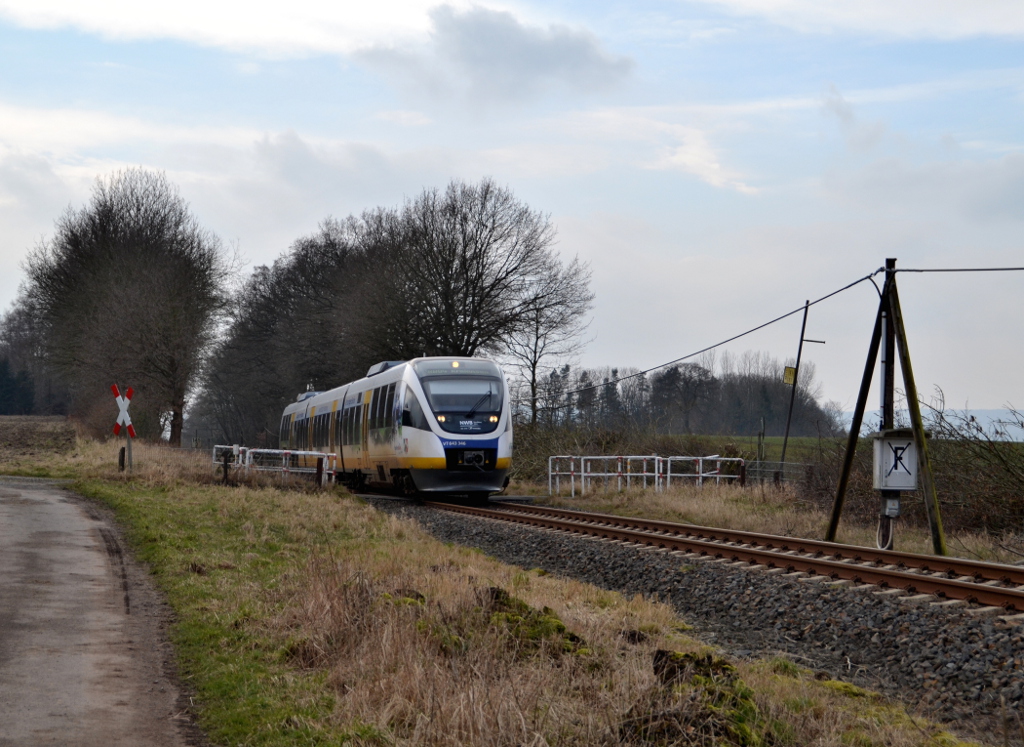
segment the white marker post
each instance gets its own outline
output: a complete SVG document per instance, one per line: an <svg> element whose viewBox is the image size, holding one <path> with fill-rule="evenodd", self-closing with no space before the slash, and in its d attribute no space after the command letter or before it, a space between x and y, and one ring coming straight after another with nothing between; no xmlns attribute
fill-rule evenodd
<svg viewBox="0 0 1024 747"><path fill-rule="evenodd" d="M130 386L123 397L116 384L111 386L115 401L119 409L119 413L113 429L114 435L119 435L123 425L126 431L126 466L128 471L132 471L132 452L131 441L136 436L128 411L129 404L134 392Z"/></svg>

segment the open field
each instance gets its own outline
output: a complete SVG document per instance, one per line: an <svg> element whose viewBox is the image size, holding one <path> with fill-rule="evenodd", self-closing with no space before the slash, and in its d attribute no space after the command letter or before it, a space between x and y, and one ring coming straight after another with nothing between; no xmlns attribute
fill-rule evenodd
<svg viewBox="0 0 1024 747"><path fill-rule="evenodd" d="M412 523L379 513L342 490L215 485L207 457L136 443L136 472L128 477L116 472L116 442L79 441L68 453L0 454L0 471L74 478L76 490L114 509L138 557L146 563L178 616L171 632L182 676L194 690L196 715L215 743L229 745L520 745L669 744L692 745L954 745L958 740L920 719L911 719L899 705L840 682L824 680L786 660L734 661L687 636L685 624L665 605L502 564L472 550L440 544ZM756 495L705 494L689 499L693 506L720 503L775 523L789 509ZM651 666L657 650L677 651L659 677ZM644 503L644 510L669 510Z"/></svg>
<svg viewBox="0 0 1024 747"><path fill-rule="evenodd" d="M8 455L19 454L29 456L64 452L73 448L76 442L76 429L65 417L13 416L0 416L0 451Z"/></svg>

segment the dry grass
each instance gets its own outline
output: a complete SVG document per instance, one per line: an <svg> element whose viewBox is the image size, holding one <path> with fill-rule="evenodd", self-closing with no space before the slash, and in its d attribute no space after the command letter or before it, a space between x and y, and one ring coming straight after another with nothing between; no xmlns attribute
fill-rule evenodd
<svg viewBox="0 0 1024 747"><path fill-rule="evenodd" d="M692 650L697 644L672 632L680 624L667 608L637 600L628 601L585 585L519 571L468 551L441 549L429 541L404 543L386 558L367 553L345 559L322 557L310 564L310 584L296 600L288 620L290 629L307 634L294 656L305 663L330 667L332 684L340 694L335 716L340 724L361 723L372 727L383 743L441 745L615 744L622 714L655 685L649 657L657 644ZM505 589L540 613L542 620L513 625L491 606L493 588ZM579 640L567 645L555 617ZM627 644L623 631L644 644Z"/></svg>
<svg viewBox="0 0 1024 747"><path fill-rule="evenodd" d="M617 745L621 744L734 745L957 744L956 740L923 720L912 720L899 708L870 693L816 677L786 660L736 663L737 684L692 677L668 686L655 675L652 663L658 649L705 654L710 650L685 635L686 627L666 605L637 597L630 599L589 585L504 565L473 551L439 545L409 523L389 518L375 529L380 543L321 553L311 558L275 624L286 641L287 656L297 666L330 671L329 683L339 693L332 720L341 728L355 729L358 744L421 745ZM561 620L573 643L556 629L510 625L506 616L496 615L490 600L494 588L503 589L538 612ZM669 712L675 725L667 741L630 739L630 721L660 725ZM750 693L745 709L736 705L736 691ZM703 727L717 718L718 738Z"/></svg>
<svg viewBox="0 0 1024 747"><path fill-rule="evenodd" d="M44 457L0 453L0 470L45 470L79 478L79 488L115 507L140 557L151 565L179 618L173 633L184 674L194 686L203 725L218 744L493 745L822 745L891 745L895 747L959 744L955 739L873 694L816 677L785 660L724 663L685 633L686 627L667 605L500 563L476 551L437 543L413 522L378 512L343 491L288 490L265 486L224 487L213 483L209 456L136 443L136 472L130 476L116 472L117 443L80 440L70 452ZM756 513L762 526L786 529L786 501L764 501L756 494L707 488L703 493L681 496L606 496L591 499L600 510L641 510L726 524L733 514ZM712 671L693 670L673 681L657 676L652 662L658 649L687 653L713 661Z"/></svg>

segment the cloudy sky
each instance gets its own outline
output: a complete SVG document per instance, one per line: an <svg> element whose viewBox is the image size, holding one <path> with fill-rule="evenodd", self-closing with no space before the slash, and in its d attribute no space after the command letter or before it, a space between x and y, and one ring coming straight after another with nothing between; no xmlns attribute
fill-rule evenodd
<svg viewBox="0 0 1024 747"><path fill-rule="evenodd" d="M270 262L325 218L398 203L429 186L490 176L553 218L562 254L591 262L597 301L583 364L647 367L704 347L845 285L896 257L901 267L1024 266L1024 14L1018 0L736 0L605 2L297 2L0 0L0 308L14 300L26 251L46 236L63 209L84 204L97 177L138 164L167 172L203 223L255 265ZM996 275L900 275L901 293L919 388L942 387L951 406L1024 407L1024 272ZM828 342L807 347L827 396L850 410L854 402L878 297L867 283L812 309L806 336ZM764 350L780 358L795 355L799 316L729 346L730 351Z"/></svg>

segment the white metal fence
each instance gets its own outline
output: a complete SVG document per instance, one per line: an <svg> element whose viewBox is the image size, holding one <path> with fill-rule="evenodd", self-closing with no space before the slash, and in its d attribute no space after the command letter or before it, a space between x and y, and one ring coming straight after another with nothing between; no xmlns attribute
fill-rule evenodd
<svg viewBox="0 0 1024 747"><path fill-rule="evenodd" d="M548 469L549 495L561 494L563 480L568 483L571 496L575 496L578 483L581 495L593 489L596 480L605 489L623 490L636 486L646 488L651 486L657 491L671 487L673 480L677 483L691 479L698 485L703 485L705 481L745 481L745 461L740 458L728 458L717 455L701 457L618 456L577 456L561 455L549 457Z"/></svg>
<svg viewBox="0 0 1024 747"><path fill-rule="evenodd" d="M333 481L337 471L337 458L335 454L313 451L264 449L251 448L234 445L215 445L212 450L213 466L223 468L226 456L228 466L244 472L276 472L282 475L297 474L317 474L321 469L324 481ZM318 465L319 460L323 461Z"/></svg>

